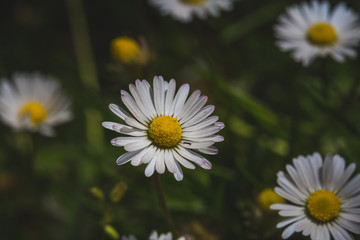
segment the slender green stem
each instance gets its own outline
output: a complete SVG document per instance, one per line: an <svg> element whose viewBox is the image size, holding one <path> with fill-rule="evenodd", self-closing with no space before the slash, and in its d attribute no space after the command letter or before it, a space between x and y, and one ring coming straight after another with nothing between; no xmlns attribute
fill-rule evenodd
<svg viewBox="0 0 360 240"><path fill-rule="evenodd" d="M90 39L87 26L86 18L85 14L82 0L66 0L67 5L68 9L69 21L72 33L74 48L76 58L79 69L79 73L85 87L97 91L99 88L98 84L96 67L91 45Z"/></svg>
<svg viewBox="0 0 360 240"><path fill-rule="evenodd" d="M164 216L170 230L177 238L179 236L179 234L172 219L171 215L167 207L166 202L162 188L160 183L159 174L156 172L155 172L153 177L154 183L155 188L157 197Z"/></svg>
<svg viewBox="0 0 360 240"><path fill-rule="evenodd" d="M87 24L86 17L83 4L83 0L66 0L68 10L69 22L71 28L73 44L78 67L79 75L84 87L92 93L97 93L99 89L96 66L92 50ZM86 131L89 148L93 151L102 152L104 140L103 132L101 127L102 117L98 110L90 108L85 108L85 116L87 125Z"/></svg>
<svg viewBox="0 0 360 240"><path fill-rule="evenodd" d="M328 65L328 59L320 59L321 61L320 63L319 76L321 79L322 85L323 97L325 100L328 99L329 95L329 91L331 86L331 79L329 75L327 67Z"/></svg>
<svg viewBox="0 0 360 240"><path fill-rule="evenodd" d="M339 109L343 109L341 110L347 109L351 106L352 106L351 102L355 100L357 92L360 85L360 78L358 78L354 80L350 88L349 87L349 91L343 98L343 100L339 107Z"/></svg>

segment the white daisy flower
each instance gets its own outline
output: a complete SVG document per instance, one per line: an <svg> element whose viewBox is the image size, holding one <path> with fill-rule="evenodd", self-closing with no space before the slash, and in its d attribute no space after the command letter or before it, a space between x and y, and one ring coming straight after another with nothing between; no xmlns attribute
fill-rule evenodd
<svg viewBox="0 0 360 240"><path fill-rule="evenodd" d="M279 228L286 227L282 234L283 240L289 237L295 232L300 232L307 237L309 234L312 240L330 240L331 236L336 240L349 240L354 238L347 231L360 235L360 174L350 178L356 167L354 163L346 167L344 159L337 155L326 155L324 163L319 153L314 154L306 157L300 156L293 160L293 165L286 165L287 173L279 171L277 181L280 186L274 189L277 193L289 201L289 204L273 204L270 209L279 210L280 215L287 218L276 226Z"/></svg>
<svg viewBox="0 0 360 240"><path fill-rule="evenodd" d="M149 240L173 240L173 238L172 233L169 232L165 234L163 234L157 235L159 234L155 231L153 231L149 237ZM128 237L124 236L123 235L122 240L137 240L136 236L130 235ZM185 240L185 237L181 237L176 240Z"/></svg>
<svg viewBox="0 0 360 240"><path fill-rule="evenodd" d="M290 7L286 10L286 14L280 16L279 23L275 28L276 36L278 39L277 45L284 51L291 51L294 59L302 63L306 66L310 64L316 57L324 57L330 55L336 62L343 62L346 56L355 57L356 53L353 47L357 45L360 38L360 29L357 15L353 11L346 7L344 3L339 3L331 12L329 2L323 2L313 1L310 3L304 3Z"/></svg>
<svg viewBox="0 0 360 240"><path fill-rule="evenodd" d="M13 75L14 83L13 84L4 79L0 82L0 118L3 122L16 130L22 130L37 131L46 136L53 136L55 133L52 127L58 124L66 122L72 119L72 115L70 109L70 100L61 93L60 84L51 77L42 75L38 73L30 74L17 73Z"/></svg>
<svg viewBox="0 0 360 240"><path fill-rule="evenodd" d="M214 110L214 106L210 105L204 107L207 100L207 96L201 96L199 90L194 91L188 99L189 89L189 84L182 85L176 94L176 81L173 79L168 82L161 77L155 76L153 82L153 90L146 80L136 80L135 84L129 84L130 94L122 89L121 94L122 101L132 114L127 113L125 110L114 104L109 105L110 110L123 120L127 125L111 122L103 122L103 126L108 129L124 134L129 136L115 138L110 142L115 146L122 146L127 152L119 157L116 162L119 166L130 161L132 165L136 166L142 164L148 164L144 172L147 177L151 176L155 170L161 174L165 172L165 166L175 177L179 181L183 179L183 175L180 164L187 168L193 169L196 167L190 162L193 162L205 169L211 169L212 165L208 160L194 151L196 150L202 153L214 155L218 153L218 149L212 145L216 142L220 142L224 140L222 136L214 134L224 128L223 122L217 122L218 116L209 116Z"/></svg>
<svg viewBox="0 0 360 240"><path fill-rule="evenodd" d="M174 18L182 22L190 22L194 15L204 20L208 14L214 16L218 16L221 9L222 10L231 10L232 8L233 0L149 0L150 3L159 8L161 12L165 15L170 15Z"/></svg>
<svg viewBox="0 0 360 240"><path fill-rule="evenodd" d="M150 236L149 239L150 240L173 240L173 238L172 233L168 232L167 234L163 234L157 235L159 234L155 231L153 231ZM185 240L185 238L183 237L181 237L176 240Z"/></svg>

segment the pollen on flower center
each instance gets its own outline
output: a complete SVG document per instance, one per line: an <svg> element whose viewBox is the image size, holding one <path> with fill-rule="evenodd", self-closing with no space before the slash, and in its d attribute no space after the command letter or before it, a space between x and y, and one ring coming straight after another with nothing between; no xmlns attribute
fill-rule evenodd
<svg viewBox="0 0 360 240"><path fill-rule="evenodd" d="M35 101L28 101L30 102L26 102L20 109L18 115L22 118L26 116L29 116L29 118L32 124L37 125L41 123L45 119L46 115L46 111L43 106L39 103Z"/></svg>
<svg viewBox="0 0 360 240"><path fill-rule="evenodd" d="M179 142L181 138L182 134L182 129L177 119L170 116L161 116L156 118L152 121L150 125L148 134L150 139L157 144L162 147L166 147L168 148L176 146Z"/></svg>
<svg viewBox="0 0 360 240"><path fill-rule="evenodd" d="M187 4L200 4L206 1L207 0L179 0Z"/></svg>
<svg viewBox="0 0 360 240"><path fill-rule="evenodd" d="M318 220L325 222L329 221L335 217L339 215L341 207L341 200L337 195L332 192L328 190L318 190L310 195L307 201L307 209L311 216L312 216Z"/></svg>
<svg viewBox="0 0 360 240"><path fill-rule="evenodd" d="M114 59L126 63L130 63L134 61L140 53L140 48L136 41L131 38L127 37L118 37L113 40L111 44L111 49Z"/></svg>
<svg viewBox="0 0 360 240"><path fill-rule="evenodd" d="M337 39L337 35L336 31L332 25L328 23L324 22L320 22L320 23L313 24L309 29L307 34L308 40L314 44L323 46L328 45L335 43Z"/></svg>

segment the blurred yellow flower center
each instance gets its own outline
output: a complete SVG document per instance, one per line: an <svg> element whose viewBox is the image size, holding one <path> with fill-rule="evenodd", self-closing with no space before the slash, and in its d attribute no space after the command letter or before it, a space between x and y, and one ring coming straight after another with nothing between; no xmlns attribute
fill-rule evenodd
<svg viewBox="0 0 360 240"><path fill-rule="evenodd" d="M319 220L323 222L326 222L338 216L340 212L341 206L341 200L337 195L330 191L326 190L318 190L310 195L307 201L307 210L309 211L310 215Z"/></svg>
<svg viewBox="0 0 360 240"><path fill-rule="evenodd" d="M204 2L207 0L179 0L187 4L199 4Z"/></svg>
<svg viewBox="0 0 360 240"><path fill-rule="evenodd" d="M276 193L273 189L269 188L267 188L260 192L260 193L258 196L258 200L261 206L266 210L270 210L270 206L273 204L280 203L284 203L285 201L285 199Z"/></svg>
<svg viewBox="0 0 360 240"><path fill-rule="evenodd" d="M127 37L118 37L113 40L111 44L111 51L114 58L116 60L126 63L130 63L136 61L137 56L140 54L140 48L136 41L131 38Z"/></svg>
<svg viewBox="0 0 360 240"><path fill-rule="evenodd" d="M324 22L314 24L309 28L308 33L308 39L314 44L323 46L326 45L330 45L336 42L337 38L337 34L336 31L333 26L328 23Z"/></svg>
<svg viewBox="0 0 360 240"><path fill-rule="evenodd" d="M177 119L170 116L161 116L156 118L151 122L149 130L149 138L154 142L160 146L162 147L166 147L168 148L176 146L179 142L181 138L182 134L182 129Z"/></svg>
<svg viewBox="0 0 360 240"><path fill-rule="evenodd" d="M35 101L31 101L27 102L21 107L19 111L19 115L21 118L25 116L29 116L29 118L32 124L37 125L41 123L45 119L46 115L46 111L43 106L39 103Z"/></svg>

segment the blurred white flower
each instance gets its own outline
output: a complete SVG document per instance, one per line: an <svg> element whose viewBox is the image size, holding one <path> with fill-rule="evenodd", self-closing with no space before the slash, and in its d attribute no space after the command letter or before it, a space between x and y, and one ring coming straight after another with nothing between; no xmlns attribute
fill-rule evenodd
<svg viewBox="0 0 360 240"><path fill-rule="evenodd" d="M345 160L337 155L326 155L324 163L319 153L314 154L306 157L300 156L293 160L293 165L286 165L287 173L279 171L277 181L280 186L275 188L275 191L291 203L285 204L277 204L271 205L271 209L278 210L280 215L287 218L277 225L278 229L288 225L281 235L284 240L289 237L295 232L301 232L305 236L310 235L312 240L330 240L330 234L336 240L349 240L354 238L347 232L349 231L360 235L360 174L357 174L354 178L350 179L356 167L354 163L345 168Z"/></svg>
<svg viewBox="0 0 360 240"><path fill-rule="evenodd" d="M278 39L277 44L283 51L291 51L293 58L307 66L317 57L324 57L330 55L336 62L343 62L346 56L355 57L356 53L353 47L357 45L360 38L360 29L357 15L353 11L346 7L344 3L340 3L331 11L328 1L323 2L313 1L310 3L304 3L287 8L286 13L279 18L279 24L275 26L275 34Z"/></svg>
<svg viewBox="0 0 360 240"><path fill-rule="evenodd" d="M159 234L155 231L153 231L150 236L149 239L150 240L173 240L173 238L172 233L169 232L165 234L163 234L157 235ZM176 240L185 240L185 238L183 237L181 237Z"/></svg>
<svg viewBox="0 0 360 240"><path fill-rule="evenodd" d="M72 119L72 115L70 109L70 100L62 94L59 83L51 77L42 75L38 73L29 74L17 73L13 75L14 83L11 83L4 79L3 78L0 84L0 117L3 122L16 130L24 130L37 131L46 136L53 136L55 133L53 129L54 126L68 121Z"/></svg>
<svg viewBox="0 0 360 240"><path fill-rule="evenodd" d="M173 240L173 238L172 233L169 232L165 234L163 234L157 235L159 234L155 231L153 231L149 237L149 240ZM137 238L132 235L127 236L129 237L124 236L123 235L122 240L137 240ZM185 240L185 237L181 237L176 240Z"/></svg>
<svg viewBox="0 0 360 240"><path fill-rule="evenodd" d="M221 10L231 10L232 8L233 0L148 0L151 4L159 8L160 11L165 15L170 15L174 18L182 22L190 22L194 15L202 19L206 19L207 15L218 16Z"/></svg>
<svg viewBox="0 0 360 240"><path fill-rule="evenodd" d="M192 150L196 150L202 153L214 155L218 153L218 149L212 145L216 142L221 142L224 138L219 135L213 135L225 127L222 122L217 122L218 116L210 116L215 107L212 105L204 106L207 101L207 96L201 96L199 89L194 91L188 99L189 84L182 85L176 94L176 81L173 79L168 82L161 77L154 77L152 89L149 83L145 80L136 80L135 85L130 83L129 87L131 94L123 90L121 92L122 101L131 113L127 113L125 110L114 104L110 104L109 109L128 124L127 125L111 122L102 122L104 127L128 136L115 138L110 142L115 146L123 147L128 152L117 158L117 164L121 165L131 161L132 165L137 166L141 164L148 164L144 172L147 177L151 176L155 170L160 174L164 173L166 167L174 176L179 181L183 179L183 174L180 164L187 168L193 169L196 167L190 162L193 162L205 169L211 169L212 165L208 160Z"/></svg>

